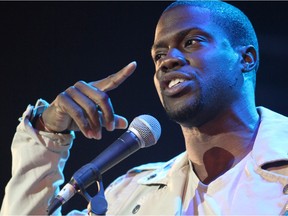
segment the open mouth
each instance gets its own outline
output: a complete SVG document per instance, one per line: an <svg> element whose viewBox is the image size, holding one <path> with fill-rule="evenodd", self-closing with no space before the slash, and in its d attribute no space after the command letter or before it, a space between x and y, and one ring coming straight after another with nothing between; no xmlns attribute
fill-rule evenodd
<svg viewBox="0 0 288 216"><path fill-rule="evenodd" d="M168 88L171 88L185 81L185 79L180 78L176 78L172 80L168 83Z"/></svg>

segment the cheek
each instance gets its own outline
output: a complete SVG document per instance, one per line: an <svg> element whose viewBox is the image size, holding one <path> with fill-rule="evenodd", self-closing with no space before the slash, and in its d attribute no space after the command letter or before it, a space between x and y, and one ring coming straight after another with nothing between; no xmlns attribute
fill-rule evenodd
<svg viewBox="0 0 288 216"><path fill-rule="evenodd" d="M156 77L156 73L154 76L154 84L156 89L161 102L163 105L163 99L161 93L160 86L159 82Z"/></svg>
<svg viewBox="0 0 288 216"><path fill-rule="evenodd" d="M225 55L219 55L219 58L215 58L210 61L206 61L210 63L208 64L204 64L208 67L204 69L209 72L207 72L210 76L211 81L214 83L218 83L218 85L224 87L224 86L228 86L232 87L237 85L241 78L241 72L239 68L238 60L238 56L234 53L230 54L232 55L223 54Z"/></svg>

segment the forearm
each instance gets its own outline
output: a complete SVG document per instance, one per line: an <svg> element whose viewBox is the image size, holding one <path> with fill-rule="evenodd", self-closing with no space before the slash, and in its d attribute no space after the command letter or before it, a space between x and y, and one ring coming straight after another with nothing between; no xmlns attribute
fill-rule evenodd
<svg viewBox="0 0 288 216"><path fill-rule="evenodd" d="M39 215L46 214L46 210L50 201L56 194L60 185L64 182L64 178L62 172L66 161L69 155L69 149L71 146L74 134L59 134L47 133L36 130L33 128L29 120L32 111L32 107L28 107L24 114L15 134L12 145L12 176L5 189L5 196L2 204L1 215L28 215L35 214Z"/></svg>

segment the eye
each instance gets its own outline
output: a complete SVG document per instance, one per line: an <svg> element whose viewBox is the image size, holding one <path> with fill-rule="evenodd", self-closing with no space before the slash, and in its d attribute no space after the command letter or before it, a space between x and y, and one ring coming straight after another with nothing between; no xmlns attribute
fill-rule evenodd
<svg viewBox="0 0 288 216"><path fill-rule="evenodd" d="M198 47L202 44L200 43L205 41L204 40L202 37L194 37L192 38L188 38L188 39L184 41L184 47L187 48L193 48Z"/></svg>
<svg viewBox="0 0 288 216"><path fill-rule="evenodd" d="M159 54L155 54L153 59L154 61L155 62L156 62L160 59L164 57L165 57L166 54L164 53L157 53Z"/></svg>
<svg viewBox="0 0 288 216"><path fill-rule="evenodd" d="M192 46L190 45L195 45L197 43L194 39L190 39L185 42L185 47Z"/></svg>

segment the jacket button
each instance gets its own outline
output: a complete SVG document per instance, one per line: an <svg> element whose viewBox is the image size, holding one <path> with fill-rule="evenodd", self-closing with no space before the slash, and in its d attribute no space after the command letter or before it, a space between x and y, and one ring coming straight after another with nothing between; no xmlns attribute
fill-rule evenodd
<svg viewBox="0 0 288 216"><path fill-rule="evenodd" d="M283 189L283 193L286 195L288 195L288 184L286 185L285 185Z"/></svg>
<svg viewBox="0 0 288 216"><path fill-rule="evenodd" d="M138 205L136 205L132 211L133 214L136 214L140 208L140 207L139 203Z"/></svg>
<svg viewBox="0 0 288 216"><path fill-rule="evenodd" d="M153 174L146 179L149 180L154 178L158 175L155 174Z"/></svg>

